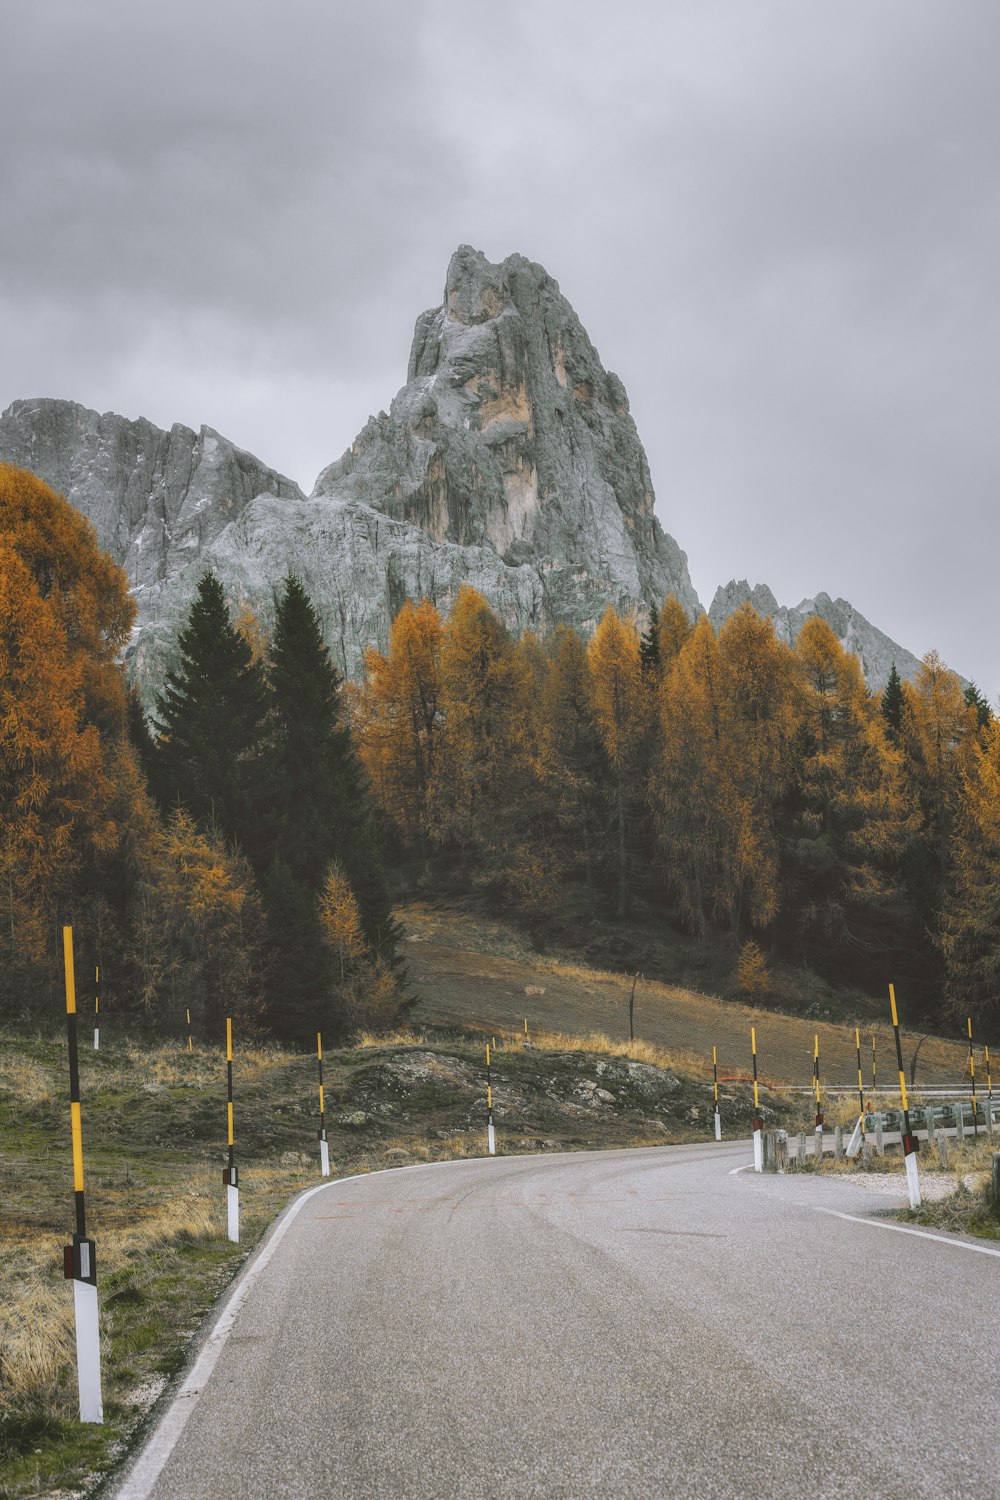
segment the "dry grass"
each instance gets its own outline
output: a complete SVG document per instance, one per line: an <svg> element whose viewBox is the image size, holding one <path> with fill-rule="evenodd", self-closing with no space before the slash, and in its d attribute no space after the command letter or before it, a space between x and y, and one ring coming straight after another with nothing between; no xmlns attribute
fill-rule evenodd
<svg viewBox="0 0 1000 1500"><path fill-rule="evenodd" d="M355 1046L360 1049L366 1049L386 1047L404 1047L408 1046L423 1047L427 1045L427 1039L421 1032L406 1028L401 1028L385 1033L377 1033L366 1030L360 1032L355 1041Z"/></svg>

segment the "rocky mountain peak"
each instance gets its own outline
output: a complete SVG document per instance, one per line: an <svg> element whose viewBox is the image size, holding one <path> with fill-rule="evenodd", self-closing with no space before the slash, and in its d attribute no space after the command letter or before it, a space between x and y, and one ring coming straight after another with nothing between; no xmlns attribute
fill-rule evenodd
<svg viewBox="0 0 1000 1500"><path fill-rule="evenodd" d="M405 384L388 410L370 421L346 453L320 474L312 496L355 501L418 527L435 541L490 548L512 567L533 560L550 570L571 567L579 598L576 623L586 624L593 611L583 596L593 592L596 610L612 584L638 604L654 607L672 590L692 613L699 608L683 555L655 521L649 469L621 380L605 369L575 312L545 269L516 254L497 265L471 246L461 246L450 259L442 303L417 318Z"/></svg>

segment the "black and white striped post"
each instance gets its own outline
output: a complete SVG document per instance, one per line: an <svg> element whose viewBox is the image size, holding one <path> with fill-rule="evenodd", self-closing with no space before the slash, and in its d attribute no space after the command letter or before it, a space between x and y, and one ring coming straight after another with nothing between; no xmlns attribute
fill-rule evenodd
<svg viewBox="0 0 1000 1500"><path fill-rule="evenodd" d="M487 1041L486 1048L487 1095L487 1125L488 1151L490 1155L496 1155L492 1095L491 1072L491 1058L490 1045Z"/></svg>
<svg viewBox="0 0 1000 1500"><path fill-rule="evenodd" d="M977 1098L976 1091L975 1063L974 1059L971 1015L967 1020L969 1047L969 1066L971 1081L971 1101L974 1132L974 1136L978 1138Z"/></svg>
<svg viewBox="0 0 1000 1500"><path fill-rule="evenodd" d="M875 1095L877 1091L876 1074L876 1039L874 1031L871 1037L872 1069L872 1094Z"/></svg>
<svg viewBox="0 0 1000 1500"><path fill-rule="evenodd" d="M894 986L890 983L889 988L891 1012L898 1066L903 1117L903 1138L904 1160L911 1208L918 1208L921 1204L921 1198L917 1160L917 1144L911 1132L903 1061Z"/></svg>
<svg viewBox="0 0 1000 1500"><path fill-rule="evenodd" d="M762 1120L760 1115L758 1085L758 1072L755 1027L751 1027L751 1041L753 1076L753 1090L754 1106L753 1131L754 1170L758 1173L763 1172L763 1143Z"/></svg>
<svg viewBox="0 0 1000 1500"><path fill-rule="evenodd" d="M717 1048L713 1045L713 1085L714 1107L714 1125L716 1142L722 1140L718 1085L717 1052Z"/></svg>
<svg viewBox="0 0 1000 1500"><path fill-rule="evenodd" d="M72 1152L76 1227L72 1243L64 1248L64 1276L73 1280L80 1419L84 1422L103 1423L100 1341L96 1273L95 1241L86 1234L84 1171L83 1166L76 1000L72 927L64 926L63 933L65 984L69 1053Z"/></svg>
<svg viewBox="0 0 1000 1500"><path fill-rule="evenodd" d="M326 1177L330 1176L328 1139L325 1124L325 1105L323 1075L322 1040L321 1033L317 1032L318 1083L319 1091L319 1124L318 1137L320 1148L321 1176Z"/></svg>
<svg viewBox="0 0 1000 1500"><path fill-rule="evenodd" d="M824 1118L821 1103L820 1071L819 1058L819 1041L817 1032L814 1036L813 1072L815 1104L815 1131L819 1141L821 1154Z"/></svg>
<svg viewBox="0 0 1000 1500"><path fill-rule="evenodd" d="M100 1022L100 967L98 963L95 967L94 1027L93 1042L93 1050L99 1050Z"/></svg>
<svg viewBox="0 0 1000 1500"><path fill-rule="evenodd" d="M227 1016L226 1025L227 1100L227 1127L228 1165L223 1170L223 1180L227 1188L228 1232L229 1241L239 1243L239 1204L238 1171L235 1163L234 1140L233 1085L232 1018Z"/></svg>

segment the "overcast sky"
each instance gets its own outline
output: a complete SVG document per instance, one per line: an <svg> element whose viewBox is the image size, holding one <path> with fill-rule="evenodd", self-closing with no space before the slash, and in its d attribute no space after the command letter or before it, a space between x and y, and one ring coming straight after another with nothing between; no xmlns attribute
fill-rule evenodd
<svg viewBox="0 0 1000 1500"><path fill-rule="evenodd" d="M403 383L415 316L441 299L448 256L465 241L497 260L519 250L557 278L607 365L622 377L650 463L661 522L685 550L703 603L731 576L769 584L784 604L824 590L844 597L918 656L932 647L996 699L1000 674L995 626L1000 370L1000 9L995 0L527 0L487 6L414 0L176 0L152 6L125 0L5 5L0 72L0 409L18 397L55 396L159 423L209 424L310 489L317 474Z"/></svg>

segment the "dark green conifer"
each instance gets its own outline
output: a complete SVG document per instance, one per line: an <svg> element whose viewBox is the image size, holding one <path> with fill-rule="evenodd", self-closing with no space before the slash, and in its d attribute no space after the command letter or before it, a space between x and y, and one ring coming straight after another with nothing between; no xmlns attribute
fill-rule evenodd
<svg viewBox="0 0 1000 1500"><path fill-rule="evenodd" d="M896 735L901 731L904 700L901 680L898 674L895 663L893 663L888 681L882 695L881 711L891 731Z"/></svg>
<svg viewBox="0 0 1000 1500"><path fill-rule="evenodd" d="M180 665L166 674L164 691L157 696L154 726L158 734L155 778L157 794L164 808L182 803L203 826L213 819L227 838L251 845L253 837L249 807L264 710L263 679L246 640L233 628L220 582L209 572L201 578L187 625L178 638Z"/></svg>

